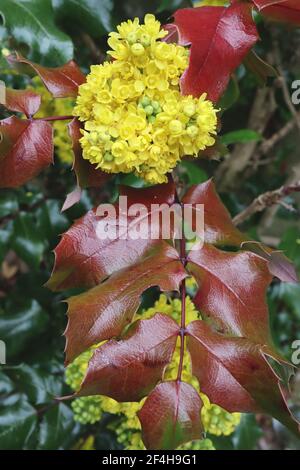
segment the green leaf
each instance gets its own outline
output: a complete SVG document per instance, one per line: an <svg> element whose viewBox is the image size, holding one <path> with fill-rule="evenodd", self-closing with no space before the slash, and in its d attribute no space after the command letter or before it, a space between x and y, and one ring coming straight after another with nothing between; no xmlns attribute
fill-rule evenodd
<svg viewBox="0 0 300 470"><path fill-rule="evenodd" d="M94 37L98 37L105 33L112 30L112 20L113 0L101 0L100 2L97 0L53 0L52 3L57 19L65 18L70 22L72 21L80 28Z"/></svg>
<svg viewBox="0 0 300 470"><path fill-rule="evenodd" d="M34 300L27 300L22 307L18 309L14 306L12 314L0 314L0 337L6 344L8 358L18 353L37 335L44 330L48 322L48 317L37 302Z"/></svg>
<svg viewBox="0 0 300 470"><path fill-rule="evenodd" d="M8 394L12 392L14 388L14 385L10 378L2 372L0 372L0 395Z"/></svg>
<svg viewBox="0 0 300 470"><path fill-rule="evenodd" d="M73 44L69 37L59 30L54 22L54 14L50 0L1 0L0 10L0 14L3 18L8 31L18 43L28 45L30 49L30 58L42 64L53 65L60 65L70 60L73 56Z"/></svg>
<svg viewBox="0 0 300 470"><path fill-rule="evenodd" d="M233 442L236 450L255 450L256 445L258 440L263 434L257 423L253 414L242 414L241 421L234 434L233 438Z"/></svg>
<svg viewBox="0 0 300 470"><path fill-rule="evenodd" d="M248 142L253 141L258 141L262 140L262 136L258 133L255 131L248 129L242 129L236 131L230 132L221 136L221 142L226 145L230 145L231 144Z"/></svg>
<svg viewBox="0 0 300 470"><path fill-rule="evenodd" d="M27 398L23 395L13 395L1 400L0 406L0 432L1 450L9 450L26 449L35 430L37 422L37 417L36 410L28 403Z"/></svg>
<svg viewBox="0 0 300 470"><path fill-rule="evenodd" d="M180 164L180 172L183 172L187 178L187 182L189 186L201 183L207 180L208 178L207 173L195 163L194 163L190 161L185 161L183 160Z"/></svg>
<svg viewBox="0 0 300 470"><path fill-rule="evenodd" d="M260 86L265 86L269 77L274 77L279 76L275 68L263 60L256 54L254 50L251 50L244 60L244 64L246 68L252 72L255 76L257 81Z"/></svg>
<svg viewBox="0 0 300 470"><path fill-rule="evenodd" d="M232 77L224 94L221 98L218 103L218 107L219 107L223 110L225 110L233 106L234 104L238 99L240 95L240 91L238 83L236 78Z"/></svg>
<svg viewBox="0 0 300 470"><path fill-rule="evenodd" d="M278 286L276 293L278 297L274 299L277 303L279 299L284 301L286 305L290 308L293 313L298 320L300 319L300 288L299 284L293 284L283 283Z"/></svg>
<svg viewBox="0 0 300 470"><path fill-rule="evenodd" d="M283 237L279 246L279 249L284 251L285 255L292 260L300 273L300 236L299 229L295 227L290 227L285 233Z"/></svg>
<svg viewBox="0 0 300 470"><path fill-rule="evenodd" d="M161 0L160 3L159 8L158 6L157 11L158 13L166 10L173 11L174 11L179 8L185 6L192 6L192 2L187 2L183 0Z"/></svg>
<svg viewBox="0 0 300 470"><path fill-rule="evenodd" d="M36 212L38 231L40 235L44 238L52 241L56 241L56 237L60 234L67 230L69 223L67 218L61 211L61 205L59 201L52 199L54 200L47 200Z"/></svg>
<svg viewBox="0 0 300 470"><path fill-rule="evenodd" d="M62 394L62 385L61 381L57 380L53 375L49 375L49 373L30 366L26 364L21 364L15 367L6 368L6 370L9 375L18 386L18 390L27 395L31 404L41 405L53 400L54 397Z"/></svg>
<svg viewBox="0 0 300 470"><path fill-rule="evenodd" d="M16 194L14 191L6 190L0 190L0 218L6 217L6 216L16 212L18 209L18 203Z"/></svg>
<svg viewBox="0 0 300 470"><path fill-rule="evenodd" d="M62 448L64 442L68 438L74 427L73 413L65 404L61 403L54 406L47 411L42 420L40 426L38 438L38 449L47 450L57 450L58 448Z"/></svg>
<svg viewBox="0 0 300 470"><path fill-rule="evenodd" d="M0 248L0 263L2 262L8 250L8 246L11 236L11 230L9 230L9 227L5 227L4 229L0 229L0 241L1 239Z"/></svg>
<svg viewBox="0 0 300 470"><path fill-rule="evenodd" d="M31 268L37 269L42 259L43 254L46 247L46 242L41 232L37 228L36 220L31 213L21 212L14 221L14 233L12 241L12 247L21 259L23 259Z"/></svg>

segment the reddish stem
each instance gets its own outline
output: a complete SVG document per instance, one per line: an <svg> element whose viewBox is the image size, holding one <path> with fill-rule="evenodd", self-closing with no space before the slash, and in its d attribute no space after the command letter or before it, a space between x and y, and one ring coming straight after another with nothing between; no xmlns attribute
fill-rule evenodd
<svg viewBox="0 0 300 470"><path fill-rule="evenodd" d="M64 116L53 116L41 118L36 118L36 120L49 121L56 121L67 120L71 120L75 117L71 115L66 115Z"/></svg>
<svg viewBox="0 0 300 470"><path fill-rule="evenodd" d="M180 334L180 357L177 377L177 381L181 381L183 367L185 348L185 343L186 321L186 283L185 279L183 279L180 286L181 304L181 322L179 336ZM181 204L182 216L182 231L180 243L180 258L185 268L186 262L186 241L184 233L184 215L183 204Z"/></svg>

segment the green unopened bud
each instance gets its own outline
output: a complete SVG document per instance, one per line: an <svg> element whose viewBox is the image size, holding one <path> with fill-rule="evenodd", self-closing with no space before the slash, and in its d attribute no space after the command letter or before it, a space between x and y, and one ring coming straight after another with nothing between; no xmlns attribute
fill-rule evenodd
<svg viewBox="0 0 300 470"><path fill-rule="evenodd" d="M148 121L151 123L153 123L156 119L154 115L150 115L148 118Z"/></svg>
<svg viewBox="0 0 300 470"><path fill-rule="evenodd" d="M143 33L140 38L140 40L141 44L145 47L149 46L151 42L151 39L149 35L145 33Z"/></svg>
<svg viewBox="0 0 300 470"><path fill-rule="evenodd" d="M150 105L149 105L144 108L144 109L146 113L147 116L151 116L153 114L153 110L154 111L152 106Z"/></svg>
<svg viewBox="0 0 300 470"><path fill-rule="evenodd" d="M171 120L169 124L169 129L172 135L180 134L182 132L183 128L182 123L178 120Z"/></svg>
<svg viewBox="0 0 300 470"><path fill-rule="evenodd" d="M110 152L105 152L104 157L103 155L104 161L109 162L113 161L114 157L113 156Z"/></svg>
<svg viewBox="0 0 300 470"><path fill-rule="evenodd" d="M141 100L140 102L143 107L145 107L149 105L150 105L151 101L149 97L148 96L144 96Z"/></svg>
<svg viewBox="0 0 300 470"><path fill-rule="evenodd" d="M139 43L135 43L131 46L131 49L132 53L136 56L140 56L144 54L145 50L143 45Z"/></svg>
<svg viewBox="0 0 300 470"><path fill-rule="evenodd" d="M128 34L127 38L127 42L131 45L134 45L132 44L136 43L137 39L136 33L134 32L132 32Z"/></svg>
<svg viewBox="0 0 300 470"><path fill-rule="evenodd" d="M189 117L193 116L194 115L196 111L196 107L194 103L189 103L185 105L183 109L184 114L185 114Z"/></svg>
<svg viewBox="0 0 300 470"><path fill-rule="evenodd" d="M196 136L198 133L198 127L194 125L192 125L187 128L187 134L192 137Z"/></svg>

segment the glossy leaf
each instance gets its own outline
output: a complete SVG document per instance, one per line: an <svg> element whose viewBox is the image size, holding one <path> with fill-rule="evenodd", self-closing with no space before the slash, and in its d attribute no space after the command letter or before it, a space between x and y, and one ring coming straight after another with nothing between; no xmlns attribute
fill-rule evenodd
<svg viewBox="0 0 300 470"><path fill-rule="evenodd" d="M195 277L200 287L194 300L195 304L205 319L209 321L214 329L223 333L245 337L249 337L258 343L265 344L271 344L268 320L268 311L266 301L266 290L272 279L265 260L250 252L233 253L222 251L210 245L205 245L201 250L191 251L189 255L189 269Z"/></svg>
<svg viewBox="0 0 300 470"><path fill-rule="evenodd" d="M263 244L259 242L253 241L248 242L243 242L242 247L250 250L254 252L260 256L267 261L268 267L271 274L279 279L283 282L295 283L296 285L299 281L298 276L294 265L285 255L283 251L272 249Z"/></svg>
<svg viewBox="0 0 300 470"><path fill-rule="evenodd" d="M245 240L245 236L233 225L230 214L225 207L222 202L216 191L214 184L212 180L209 180L204 183L192 187L183 198L183 203L188 204L203 204L204 206L205 242L217 245L226 245L239 246ZM194 230L197 227L193 227Z"/></svg>
<svg viewBox="0 0 300 470"><path fill-rule="evenodd" d="M37 448L40 450L58 450L72 431L74 427L73 412L64 403L60 403L57 405L49 408L42 418L39 429L38 440L38 444Z"/></svg>
<svg viewBox="0 0 300 470"><path fill-rule="evenodd" d="M248 339L246 335L237 336L235 332L223 334L214 331L203 321L198 320L189 324L187 328L188 337L187 342L192 361L193 373L198 379L202 390L209 398L213 402L231 412L265 412L279 420L295 433L299 432L299 425L291 416L281 390L282 383L271 367L267 360L268 348L263 342L256 341L254 334ZM251 322L255 322L256 318L251 318ZM259 323L256 328L260 328Z"/></svg>
<svg viewBox="0 0 300 470"><path fill-rule="evenodd" d="M44 238L41 233L37 229L37 224L35 218L29 213L22 211L18 215L13 222L14 230L14 234L11 241L11 246L20 258L28 264L32 269L37 269L41 262L45 250L47 246Z"/></svg>
<svg viewBox="0 0 300 470"><path fill-rule="evenodd" d="M101 3L97 0L53 0L52 2L56 15L58 19L65 19L68 21L73 21L78 27L92 36L97 38L101 35L112 30L112 12L114 3L113 0L101 0Z"/></svg>
<svg viewBox="0 0 300 470"><path fill-rule="evenodd" d="M48 90L54 98L76 97L78 93L78 86L85 82L85 76L81 71L77 64L72 60L61 66L53 68L43 66L33 62L23 57L19 54L8 56L9 63L13 65L20 64L24 64L28 65L37 73Z"/></svg>
<svg viewBox="0 0 300 470"><path fill-rule="evenodd" d="M0 396L6 395L11 393L14 389L14 385L10 378L2 372L0 372Z"/></svg>
<svg viewBox="0 0 300 470"><path fill-rule="evenodd" d="M186 383L177 381L168 381L158 385L148 397L138 415L142 426L142 439L147 449L175 450L179 445L192 440L199 439L202 437L203 429L200 418L202 403L198 394L192 386Z"/></svg>
<svg viewBox="0 0 300 470"><path fill-rule="evenodd" d="M89 363L88 370L80 390L77 395L82 396L87 395L106 395L120 402L127 401L138 401L149 393L162 378L165 369L171 360L175 348L179 330L178 324L172 319L166 315L157 313L153 318L145 320L140 320L133 324L129 331L120 341L112 340L99 347L95 352Z"/></svg>
<svg viewBox="0 0 300 470"><path fill-rule="evenodd" d="M14 214L18 211L18 207L19 208L17 195L16 195L14 190L12 190L0 189L0 218L3 218L10 214ZM1 156L0 159L1 161Z"/></svg>
<svg viewBox="0 0 300 470"><path fill-rule="evenodd" d="M300 5L298 0L252 0L255 5L263 15L265 15L277 20L291 23L300 26Z"/></svg>
<svg viewBox="0 0 300 470"><path fill-rule="evenodd" d="M44 331L48 323L48 316L41 307L35 300L26 300L22 306L13 308L15 311L0 315L0 338L7 344L7 353L8 357L12 357L22 351L22 349L29 345L32 341L35 338L43 331Z"/></svg>
<svg viewBox="0 0 300 470"><path fill-rule="evenodd" d="M57 28L54 21L54 14L50 0L1 0L0 9L0 16L3 17L5 25L9 32L19 44L25 44L29 46L31 58L39 62L50 63L57 65L65 62L73 57L73 45L71 39Z"/></svg>
<svg viewBox="0 0 300 470"><path fill-rule="evenodd" d="M112 217L96 215L96 209L90 211L73 225L63 236L61 241L55 250L55 264L52 276L46 285L53 290L61 290L74 287L93 287L110 274L133 264L157 241L147 237L137 240L129 234L138 229L140 213L135 214L127 220L128 225L120 232L121 237L114 239L99 239L96 230L98 225L101 221L121 228L124 221L116 205L116 220ZM144 204L148 210L148 218L151 214L151 204L173 204L175 197L174 183L170 182L165 184L143 189L137 189L126 187L121 187L121 195L127 196L128 207L132 204Z"/></svg>
<svg viewBox="0 0 300 470"><path fill-rule="evenodd" d="M258 56L254 50L251 50L244 60L245 67L249 69L255 76L260 86L265 86L269 77L275 77L279 75L275 68L263 60Z"/></svg>
<svg viewBox="0 0 300 470"><path fill-rule="evenodd" d="M140 296L148 287L159 286L162 291L168 291L177 290L182 279L187 276L176 250L164 242L159 242L156 246L150 249L148 253L135 264L116 273L103 283L84 293L68 299L68 312L69 322L65 333L66 339L66 362L68 363L92 345L121 334L124 327L130 323L140 304Z"/></svg>
<svg viewBox="0 0 300 470"><path fill-rule="evenodd" d="M7 188L14 188L22 185L34 177L50 164L53 162L53 153L52 128L50 124L46 122L35 120L21 120L14 116L0 121L0 132L4 137L3 143L0 140L0 172L1 174L0 187Z"/></svg>
<svg viewBox="0 0 300 470"><path fill-rule="evenodd" d="M26 394L31 403L35 405L41 405L52 401L54 397L60 395L62 392L62 383L53 375L49 375L49 372L35 367L31 367L24 363L14 367L7 367L6 370L9 375L13 380L16 385L19 392Z"/></svg>
<svg viewBox="0 0 300 470"><path fill-rule="evenodd" d="M262 429L259 426L256 420L256 417L252 414L245 414L241 416L241 422L236 429L233 438L235 450L254 450L259 439L262 437L263 433Z"/></svg>
<svg viewBox="0 0 300 470"><path fill-rule="evenodd" d="M8 110L25 114L28 117L33 116L38 110L40 106L41 102L41 96L33 91L31 90L17 90L6 88L5 91L5 102L0 104L3 104Z"/></svg>
<svg viewBox="0 0 300 470"><path fill-rule="evenodd" d="M228 133L221 136L221 142L226 145L255 141L257 142L262 140L262 136L257 132L253 130L249 129L241 129L239 130L233 131Z"/></svg>
<svg viewBox="0 0 300 470"><path fill-rule="evenodd" d="M24 395L19 395L12 395L1 400L0 405L0 432L1 450L16 450L21 448L26 449L28 446L30 440L36 429L37 423L37 415L36 411L29 403Z"/></svg>
<svg viewBox="0 0 300 470"><path fill-rule="evenodd" d="M202 93L207 93L209 99L216 102L225 91L232 73L242 62L249 51L254 45L258 39L258 35L255 24L252 18L252 8L250 4L238 3L227 7L203 7L195 9L186 9L178 10L174 16L179 35L179 44L191 46L189 67L183 75L181 81L181 91L186 95L201 96Z"/></svg>

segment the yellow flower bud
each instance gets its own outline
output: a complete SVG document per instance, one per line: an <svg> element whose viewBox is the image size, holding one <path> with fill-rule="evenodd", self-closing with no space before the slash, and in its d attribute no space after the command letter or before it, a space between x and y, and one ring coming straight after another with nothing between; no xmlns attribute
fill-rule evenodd
<svg viewBox="0 0 300 470"><path fill-rule="evenodd" d="M194 115L196 111L196 107L194 103L192 102L185 104L183 108L183 112L189 117L193 116Z"/></svg>
<svg viewBox="0 0 300 470"><path fill-rule="evenodd" d="M177 135L181 133L183 129L182 123L178 120L171 120L169 123L169 129L171 134L173 135Z"/></svg>
<svg viewBox="0 0 300 470"><path fill-rule="evenodd" d="M145 50L143 45L139 43L136 43L131 46L131 52L136 56L140 56L144 54Z"/></svg>

